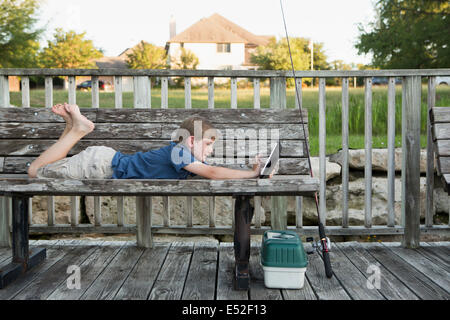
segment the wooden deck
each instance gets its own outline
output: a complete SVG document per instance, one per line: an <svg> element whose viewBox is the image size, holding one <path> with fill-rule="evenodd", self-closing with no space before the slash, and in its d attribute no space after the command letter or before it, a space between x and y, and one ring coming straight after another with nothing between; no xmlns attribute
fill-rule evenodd
<svg viewBox="0 0 450 320"><path fill-rule="evenodd" d="M47 259L7 287L0 290L0 300L42 299L46 300L73 299L90 300L113 299L188 300L282 300L348 300L353 299L384 300L417 300L421 299L448 300L450 296L450 242L423 243L421 248L414 250L402 249L399 243L332 243L331 260L335 275L331 280L325 277L321 257L316 253L309 256L304 288L300 290L288 290L268 289L264 287L263 272L259 264L259 243L252 243L250 264L251 282L249 291L233 291L232 286L232 275L234 256L232 243L192 242L157 243L153 249L137 249L135 242L115 242L68 240L48 240L30 241L31 251L34 246L47 247ZM68 289L68 279L74 275L67 270L72 265L80 267L81 289ZM0 268L11 261L11 249L0 247ZM379 289L369 289L367 283L376 273L373 266L378 266L380 277ZM376 281L369 282L376 286Z"/></svg>

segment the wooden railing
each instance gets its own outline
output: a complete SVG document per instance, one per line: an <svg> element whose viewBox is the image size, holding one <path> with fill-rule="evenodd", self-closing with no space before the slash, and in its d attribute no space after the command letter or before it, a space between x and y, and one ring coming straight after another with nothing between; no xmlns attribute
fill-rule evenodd
<svg viewBox="0 0 450 320"><path fill-rule="evenodd" d="M260 79L270 78L270 108L286 108L286 78L295 78L299 89L300 104L302 104L302 78L319 78L319 144L320 180L319 207L322 223L326 224L326 127L325 123L326 99L325 78L340 78L342 83L342 181L343 199L342 226L327 226L328 235L354 235L403 234L406 246L414 246L418 242L420 232L448 234L450 227L433 224L434 206L433 194L434 176L434 157L429 122L427 146L427 196L425 224L420 226L420 129L421 79L428 78L428 109L435 106L436 83L435 76L450 76L450 69L404 70L317 71L274 71L214 70L140 70L117 69L0 69L0 107L10 106L8 76L17 76L21 77L22 95L22 107L31 107L30 100L29 76L45 76L45 108L53 105L53 77L68 76L68 103L76 103L76 76L87 76L92 78L92 108L99 108L99 76L114 76L115 108L123 108L122 77L134 77L134 108L151 108L151 77L159 77L161 85L161 108L169 108L169 77L184 77L185 95L185 108L192 108L191 89L191 77L202 77L207 79L208 95L208 108L214 109L214 78L230 78L230 108L237 108L237 78L253 78L254 98L254 108L260 109ZM363 226L350 226L348 210L349 188L349 78L364 78L365 94L365 217ZM388 216L387 224L382 226L372 225L372 78L376 77L388 77L388 170L388 205L386 209ZM105 226L102 222L100 197L95 197L95 224L78 224L78 197L71 197L71 225L55 225L54 197L49 197L47 225L31 225L30 232L59 233L136 233L136 225L124 225L124 214L123 197L117 197L118 211L117 224ZM170 224L169 197L163 197L163 225L151 227L154 233L194 234L233 234L233 226L217 226L215 216L215 197L209 199L209 225L193 225L192 216L193 204L192 197L187 198L186 225L176 226ZM255 213L253 233L261 233L270 228L277 229L287 228L297 230L300 234L315 235L317 227L303 225L301 196L296 198L296 225L287 225L287 206L285 197L272 197L271 218L271 227L261 225L261 197L255 197ZM403 77L402 108L402 221L401 225L395 225L394 203L395 187L395 77ZM7 227L10 213L10 200L0 197L0 245L7 242L9 231ZM150 202L145 204L151 209L151 197ZM296 98L295 108L299 106Z"/></svg>

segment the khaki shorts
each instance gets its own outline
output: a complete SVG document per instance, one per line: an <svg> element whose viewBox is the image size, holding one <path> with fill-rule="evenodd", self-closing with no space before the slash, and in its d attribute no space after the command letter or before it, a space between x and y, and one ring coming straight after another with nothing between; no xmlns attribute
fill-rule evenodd
<svg viewBox="0 0 450 320"><path fill-rule="evenodd" d="M83 151L71 157L62 159L38 169L37 174L37 178L56 178L79 179L111 179L113 172L111 163L116 151L110 147L100 146L92 146L87 148Z"/></svg>

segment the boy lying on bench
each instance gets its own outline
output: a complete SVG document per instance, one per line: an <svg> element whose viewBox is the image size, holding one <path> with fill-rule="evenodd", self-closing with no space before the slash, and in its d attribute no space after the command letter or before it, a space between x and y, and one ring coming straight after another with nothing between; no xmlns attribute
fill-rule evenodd
<svg viewBox="0 0 450 320"><path fill-rule="evenodd" d="M185 179L189 176L198 175L210 179L238 179L257 178L260 173L260 161L257 155L252 170L240 170L208 165L204 160L212 153L215 136L205 134L215 130L210 122L200 117L191 117L182 122L180 129L187 133L180 143L170 142L170 145L154 150L127 155L106 146L92 146L71 157L66 157L69 151L85 136L94 130L94 123L81 114L78 105L58 104L52 107L52 112L62 117L66 123L65 129L57 142L56 142L32 162L28 170L29 177L34 178L100 179ZM201 140L194 136L194 123L201 122Z"/></svg>

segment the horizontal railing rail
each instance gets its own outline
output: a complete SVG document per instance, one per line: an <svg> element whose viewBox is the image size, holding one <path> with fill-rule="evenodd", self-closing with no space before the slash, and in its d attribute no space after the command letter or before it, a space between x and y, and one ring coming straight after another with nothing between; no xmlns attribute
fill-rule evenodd
<svg viewBox="0 0 450 320"><path fill-rule="evenodd" d="M174 77L182 76L189 77L225 77L230 78L234 77L243 78L270 78L279 77L312 78L357 77L396 77L419 76L425 77L432 76L448 76L450 73L450 68L436 69L410 69L376 70L326 70L304 71L295 71L294 77L292 71L286 70L196 70L174 69L120 69L116 68L96 69L57 69L59 68L25 69L5 68L0 70L0 75L9 76L89 76L152 76L163 77L161 76Z"/></svg>
<svg viewBox="0 0 450 320"><path fill-rule="evenodd" d="M319 197L322 222L326 224L326 109L326 78L340 78L342 85L342 207L342 226L326 226L330 235L374 235L379 234L404 235L405 246L417 246L420 233L449 234L449 225L434 225L434 159L429 120L427 127L427 183L425 225L420 225L420 172L419 168L420 150L420 115L422 78L428 78L427 104L429 109L435 106L436 76L450 76L450 69L361 70L341 71L303 71L249 70L142 70L120 69L0 69L0 107L10 106L8 76L21 76L22 107L31 107L30 99L29 76L45 76L45 107L51 107L53 103L53 77L68 76L68 103L76 103L76 76L87 76L92 78L92 108L100 108L99 76L114 76L115 108L123 108L122 77L134 77L134 108L151 108L151 85L147 77L161 77L161 105L156 107L168 108L169 87L168 82L169 77L184 77L185 109L192 109L191 78L199 77L206 78L208 90L208 109L214 109L214 78L230 78L230 108L238 108L236 78L253 78L254 100L253 109L261 108L260 79L270 78L270 108L286 108L286 78L295 78L299 88L300 105L302 105L302 78L319 78L319 170L320 188ZM365 138L365 209L364 226L350 226L349 215L349 79L354 77L364 78ZM388 186L387 225L373 225L372 202L372 77L388 77L387 93L388 137L388 165L387 174ZM100 197L94 197L94 224L82 224L78 223L79 197L71 197L71 224L61 225L55 223L54 196L48 198L48 223L44 225L31 224L30 233L136 233L140 218L136 218L137 224L126 224L124 220L124 197L117 197L117 224L103 224ZM162 197L162 225L151 225L152 233L198 234L232 234L233 226L218 226L215 211L216 197L209 197L208 224L193 224L193 197L186 197L185 210L186 222L182 225L172 225L169 197ZM272 197L270 226L262 224L262 197L255 197L255 216L252 232L258 234L269 228L278 229L289 228L306 235L316 234L316 227L303 225L302 197L295 197L295 225L288 225L286 197ZM396 77L402 77L402 151L403 155L402 172L402 217L400 225L395 223L395 93ZM9 231L4 225L10 223L11 205L9 197L0 197L0 245L7 242ZM141 205L151 211L152 204L140 199L147 204ZM300 108L296 98L295 107ZM231 207L234 211L234 200Z"/></svg>

